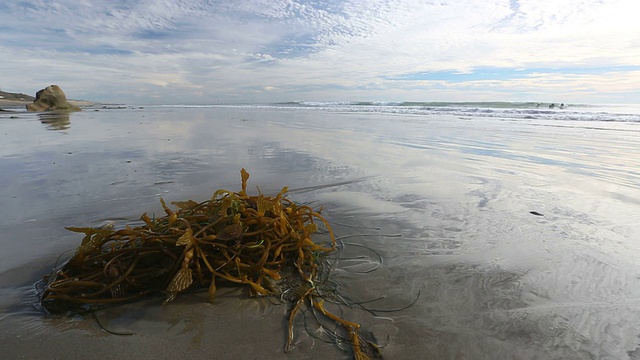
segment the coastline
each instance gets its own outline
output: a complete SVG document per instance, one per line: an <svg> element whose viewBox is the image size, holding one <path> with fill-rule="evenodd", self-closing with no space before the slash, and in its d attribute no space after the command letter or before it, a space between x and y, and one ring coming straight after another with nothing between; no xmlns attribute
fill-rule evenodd
<svg viewBox="0 0 640 360"><path fill-rule="evenodd" d="M27 105L32 103L33 101L8 100L4 99L0 99L0 111L10 111L19 108L25 109ZM73 105L83 108L85 107L89 107L97 105L98 103L86 100L75 100L71 99L67 101Z"/></svg>
<svg viewBox="0 0 640 360"><path fill-rule="evenodd" d="M510 359L515 358L625 358L639 352L640 314L637 283L640 229L637 222L640 157L636 117L591 112L585 121L564 119L577 113L556 111L545 118L483 117L376 112L238 107L160 107L147 106L74 113L64 126L53 127L37 113L26 114L19 120L1 121L1 166L3 251L0 255L0 342L7 358L48 358L80 359L90 357L151 359L184 353L196 358L297 359L349 358L333 344L322 342L311 312L300 312L294 331L295 348L285 356L287 306L248 297L242 288L228 288L210 305L205 291L190 293L163 307L161 296L101 311L96 315L107 330L136 334L123 337L106 333L91 317L42 315L31 306L36 295L32 283L47 274L66 250L76 248L82 237L64 227L136 224L142 212L161 214L159 201L206 200L216 188L237 189L239 165L251 170L250 191L274 195L286 184L295 202L324 207L324 215L350 252L337 261L334 279L343 295L380 313L377 317L356 308L344 308L344 316L374 334L386 359L403 359L427 354L434 358Z"/></svg>
<svg viewBox="0 0 640 360"><path fill-rule="evenodd" d="M22 106L22 107L26 107L26 105L32 103L31 101L8 100L5 99L0 99L0 110L6 110L7 107L14 108Z"/></svg>

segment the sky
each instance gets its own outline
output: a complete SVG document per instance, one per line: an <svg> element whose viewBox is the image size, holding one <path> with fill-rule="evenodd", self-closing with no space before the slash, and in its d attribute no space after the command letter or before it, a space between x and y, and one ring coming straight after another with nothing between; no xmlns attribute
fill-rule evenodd
<svg viewBox="0 0 640 360"><path fill-rule="evenodd" d="M398 0L80 0L3 0L0 4L0 90L32 94L52 83L60 86L70 98L110 103L155 104L261 103L295 101L528 101L578 103L640 103L640 0L444 0L440 1Z"/></svg>

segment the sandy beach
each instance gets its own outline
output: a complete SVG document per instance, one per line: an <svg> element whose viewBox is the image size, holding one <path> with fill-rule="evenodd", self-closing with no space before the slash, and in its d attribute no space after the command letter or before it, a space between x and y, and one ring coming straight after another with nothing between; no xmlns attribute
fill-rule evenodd
<svg viewBox="0 0 640 360"><path fill-rule="evenodd" d="M23 111L28 104L32 103L32 101L18 101L12 100L0 99L0 109L6 111ZM69 100L69 103L81 107L89 107L98 105L94 102L85 100Z"/></svg>
<svg viewBox="0 0 640 360"><path fill-rule="evenodd" d="M341 316L356 322L376 338L385 359L538 359L633 358L639 353L640 313L638 280L640 275L638 234L639 133L632 122L615 122L420 114L304 108L228 107L131 107L72 113L60 127L36 113L0 114L0 203L0 244L0 344L7 358L82 359L95 356L107 359L135 358L350 359L349 352L321 340L321 332L308 311L297 318L294 349L285 354L287 305L247 297L245 288L222 289L213 305L206 302L206 290L185 294L163 307L162 295L97 312L100 322L110 330L133 335L112 335L104 331L90 315L44 315L32 305L38 302L33 284L52 268L60 255L78 245L82 237L63 228L67 226L98 226L112 222L117 228L136 222L142 213L161 213L160 200L208 199L217 188L239 190L239 169L245 167L251 174L249 189L273 195L287 185L294 201L324 208L324 214L347 249L338 259L332 274L341 294L373 311L343 306ZM557 116L578 117L565 111Z"/></svg>
<svg viewBox="0 0 640 360"><path fill-rule="evenodd" d="M637 1L383 1L223 1L68 1L8 0L0 5L0 359L203 359L318 360L332 359L557 360L640 360L640 32Z"/></svg>
<svg viewBox="0 0 640 360"><path fill-rule="evenodd" d="M28 104L32 102L26 101L14 101L10 100L0 99L0 109L4 109L4 110L16 108L20 107L24 108Z"/></svg>

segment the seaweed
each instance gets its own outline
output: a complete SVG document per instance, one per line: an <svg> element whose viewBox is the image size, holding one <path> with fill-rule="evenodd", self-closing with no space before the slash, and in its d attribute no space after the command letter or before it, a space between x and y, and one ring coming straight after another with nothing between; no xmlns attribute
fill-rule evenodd
<svg viewBox="0 0 640 360"><path fill-rule="evenodd" d="M39 286L40 305L50 313L92 311L105 307L125 303L153 294L164 293L166 305L188 289L198 287L207 288L209 301L213 301L218 287L234 283L246 286L251 296L275 296L292 305L288 317L288 333L285 351L290 350L294 334L294 319L303 306L311 311L316 320L333 323L335 330L329 331L339 345L347 342L355 359L375 359L380 355L377 344L362 337L359 324L344 319L326 309L324 304L325 298L340 297L331 293L328 277L331 267L326 258L337 250L336 239L329 223L316 211L309 206L296 204L286 197L287 187L283 188L276 196L266 196L258 190L258 195L248 195L246 190L249 173L243 168L241 172L242 186L239 192L216 190L211 198L203 202L188 201L172 202L178 209L172 210L160 199L165 216L151 219L145 212L140 218L144 225L120 229L83 227L69 227L68 230L84 234L84 238L72 257L43 279ZM312 241L312 234L320 232L319 224L329 237L322 243Z"/></svg>

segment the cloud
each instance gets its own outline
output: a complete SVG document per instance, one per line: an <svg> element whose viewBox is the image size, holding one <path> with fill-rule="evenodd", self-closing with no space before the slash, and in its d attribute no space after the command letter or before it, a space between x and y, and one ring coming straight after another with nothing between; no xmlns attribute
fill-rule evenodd
<svg viewBox="0 0 640 360"><path fill-rule="evenodd" d="M154 102L171 101L209 102L213 99L234 101L341 100L357 96L363 100L400 100L397 95L428 101L443 82L425 82L423 78L410 78L410 74L468 74L467 78L441 79L447 86L449 96L462 97L469 87L487 86L487 96L494 96L497 88L508 91L516 80L533 85L536 96L539 86L532 79L514 79L513 74L523 69L530 74L537 69L557 68L570 75L580 71L580 76L558 80L551 89L571 93L582 79L590 89L619 93L610 84L624 84L625 91L639 91L627 82L605 80L634 74L640 55L640 29L634 17L640 7L634 0L490 0L486 1L360 0L347 1L243 0L83 0L9 0L0 5L0 56L4 58L2 88L31 93L49 83L59 83L84 97L90 95L96 100ZM495 69L495 76L487 80L486 69ZM620 94L619 101L633 101ZM606 71L613 73L609 78L601 75ZM144 92L155 95L146 99ZM185 98L175 98L177 91Z"/></svg>

